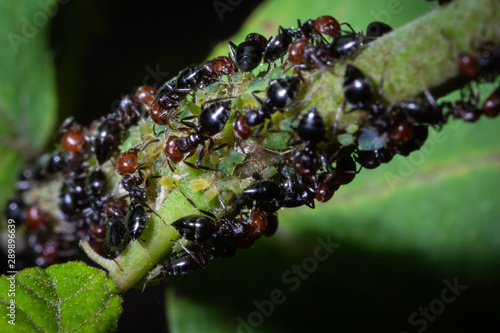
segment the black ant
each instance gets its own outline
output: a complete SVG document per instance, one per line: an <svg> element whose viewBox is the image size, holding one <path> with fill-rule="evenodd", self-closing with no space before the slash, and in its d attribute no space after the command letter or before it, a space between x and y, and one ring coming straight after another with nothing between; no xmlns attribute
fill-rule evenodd
<svg viewBox="0 0 500 333"><path fill-rule="evenodd" d="M382 149L378 151L378 159L383 163L388 163L392 158L395 152L396 153L404 156L408 156L412 152L420 149L425 142L428 136L428 126L424 125L417 125L413 127L413 134L412 138L405 142L393 148L393 150L389 149Z"/></svg>
<svg viewBox="0 0 500 333"><path fill-rule="evenodd" d="M139 238L145 228L146 223L148 218L146 209L142 206L148 206L144 203L136 201L132 201L127 212L125 207L126 203L123 201L123 197L112 201L107 207L105 213L108 225L105 238L107 246L107 249L116 253L122 251L129 242L137 239L148 255L150 256L147 250L144 246Z"/></svg>
<svg viewBox="0 0 500 333"><path fill-rule="evenodd" d="M262 59L265 48L267 44L267 39L263 36L259 34L255 33L251 33L246 36L245 41L236 46L233 42L229 41L229 51L232 59L234 59L239 69L244 72L249 72L256 68L260 63Z"/></svg>
<svg viewBox="0 0 500 333"><path fill-rule="evenodd" d="M290 178L280 185L281 189L280 197L278 198L277 203L279 207L283 207L290 208L297 207L305 205L311 208L315 208L314 200L316 196L316 192L313 187L307 184L303 181L293 180Z"/></svg>
<svg viewBox="0 0 500 333"><path fill-rule="evenodd" d="M293 32L289 29L285 29L280 25L278 29L278 34L274 37L270 38L265 48L263 55L263 63L270 63L275 61L281 58L281 62L283 63L283 57L287 52L288 48L293 41Z"/></svg>
<svg viewBox="0 0 500 333"><path fill-rule="evenodd" d="M367 169L375 169L383 163L387 163L393 158L395 151L391 150L393 149L384 148L373 150L357 150L355 154L355 160L363 167Z"/></svg>
<svg viewBox="0 0 500 333"><path fill-rule="evenodd" d="M270 212L274 212L282 207L286 207L290 208L297 207L304 205L314 208L314 204L315 192L313 188L303 182L293 181L290 179L279 185L271 181L260 181L253 184L244 189L242 193L250 199L259 203L259 205L264 205Z"/></svg>
<svg viewBox="0 0 500 333"><path fill-rule="evenodd" d="M391 26L390 26L385 23L379 21L376 21L369 23L366 30L366 36L369 42L384 35L392 31L393 30Z"/></svg>
<svg viewBox="0 0 500 333"><path fill-rule="evenodd" d="M247 126L254 126L263 125L266 119L270 119L268 126L269 130L272 126L271 115L277 111L285 112L284 109L289 107L298 94L300 87L300 78L297 74L293 76L287 76L271 81L266 92L266 100L262 101L253 91L252 93L255 99L259 102L260 106L257 110L242 110L246 113L245 120ZM261 126L255 131L254 136L255 136L262 130L263 126Z"/></svg>
<svg viewBox="0 0 500 333"><path fill-rule="evenodd" d="M321 68L333 65L333 58L328 50L321 46L312 44L307 38L302 38L294 41L290 46L288 50L288 60L296 70L311 70L317 68ZM284 69L283 71L287 71L289 69Z"/></svg>
<svg viewBox="0 0 500 333"><path fill-rule="evenodd" d="M365 36L362 31L356 33L352 27L348 23L344 23L352 30L342 35L337 35L331 44L325 47L333 58L338 60L347 58L356 52L359 48L388 33L393 30L390 26L382 22L375 21L370 23L367 27L367 33Z"/></svg>
<svg viewBox="0 0 500 333"><path fill-rule="evenodd" d="M93 139L94 153L99 164L101 165L111 158L112 154L117 151L121 140L121 133L132 125L136 124L141 117L141 108L150 108L153 101L153 95L157 92L154 88L147 86L142 86L137 89L135 95L126 95L121 101L116 111L101 118L101 122L97 125L95 134Z"/></svg>
<svg viewBox="0 0 500 333"><path fill-rule="evenodd" d="M110 224L107 228L105 239L106 247L107 251L112 251L113 255L117 256L117 253L121 253L128 243L129 243L130 239L124 224L122 221Z"/></svg>
<svg viewBox="0 0 500 333"><path fill-rule="evenodd" d="M494 92L487 97L483 104L482 109L484 115L490 118L494 118L498 116L500 113L500 88L497 88Z"/></svg>
<svg viewBox="0 0 500 333"><path fill-rule="evenodd" d="M182 275L190 273L197 269L205 269L208 265L208 263L211 257L208 253L198 248L199 247L183 247L184 251L177 253L172 256L165 262L163 264L161 268L161 272L168 275Z"/></svg>
<svg viewBox="0 0 500 333"><path fill-rule="evenodd" d="M449 109L444 115L444 119L448 119L448 117L452 116L456 119L461 119L467 122L476 122L482 114L482 110L478 108L479 102L479 93L472 90L472 86L468 84L469 92L468 98L465 98L463 90L461 90L461 100L453 102L444 102L439 107Z"/></svg>
<svg viewBox="0 0 500 333"><path fill-rule="evenodd" d="M164 151L169 160L174 162L183 160L182 161L191 167L212 170L211 168L200 166L201 161L206 153L205 141L209 141L208 151L212 151L213 145L212 137L222 131L226 124L230 114L231 108L231 100L227 101L217 101L202 109L198 119L198 126L188 123L184 123L188 128L182 128L178 130L190 134L185 137L180 137L172 136L165 140L165 144ZM200 144L203 147L197 157L195 165L185 160L193 155ZM214 150L222 147L225 145L214 148Z"/></svg>
<svg viewBox="0 0 500 333"><path fill-rule="evenodd" d="M339 189L340 185L336 180L337 173L334 177L332 174L326 174L322 173L322 175L326 175L325 179L319 182L316 189L315 195L315 199L320 202L324 203L330 200L336 191Z"/></svg>
<svg viewBox="0 0 500 333"><path fill-rule="evenodd" d="M375 95L373 85L369 78L366 77L363 72L353 65L348 64L346 67L343 83L343 90L345 99L353 106L353 109L359 109L377 112L379 110L374 103Z"/></svg>
<svg viewBox="0 0 500 333"><path fill-rule="evenodd" d="M341 25L334 17L327 15L322 15L324 16L319 16L314 22L313 26L315 30L321 34L324 34L334 38L340 35L341 33Z"/></svg>
<svg viewBox="0 0 500 333"><path fill-rule="evenodd" d="M339 157L336 162L336 165L334 175L334 180L336 184L341 185L345 185L352 182L358 172L356 164L350 153Z"/></svg>
<svg viewBox="0 0 500 333"><path fill-rule="evenodd" d="M145 207L151 212L158 216L162 220L165 225L167 223L147 204L148 198L146 190L149 184L149 179L144 177L142 171L143 167L138 164L138 159L137 154L145 149L149 144L160 141L156 139L148 142L141 149L137 148L140 145L144 144L144 141L136 145L136 146L121 154L117 161L116 172L123 176L121 182L122 186L128 193L131 201L130 206L132 208L138 205ZM139 177L133 175L137 170ZM145 181L145 187L139 187L144 183Z"/></svg>
<svg viewBox="0 0 500 333"><path fill-rule="evenodd" d="M150 113L150 118L158 125L167 125L171 117L171 110L177 108L187 95L200 85L205 74L205 68L200 66L191 66L183 70L175 77L164 83L162 87L158 90L155 101L151 104Z"/></svg>
<svg viewBox="0 0 500 333"><path fill-rule="evenodd" d="M318 156L316 153L317 146L320 142L325 140L326 127L322 118L315 106L312 106L307 113L303 115L296 129L301 141L293 143L291 144L297 144L301 142L305 143L304 148L296 152L291 158L293 162L293 168L298 175L306 177L314 176L320 166L322 161L325 166L326 164L324 156Z"/></svg>
<svg viewBox="0 0 500 333"><path fill-rule="evenodd" d="M81 153L85 153L89 149L88 142L88 138L82 127L78 125L74 124L68 129L64 129L73 121L73 117L68 117L63 123L57 133L63 133L60 144L63 149L67 152Z"/></svg>
<svg viewBox="0 0 500 333"><path fill-rule="evenodd" d="M193 207L206 216L192 215L186 216L175 221L171 224L179 233L183 238L195 244L196 254L191 253L187 248L184 248L194 261L198 263L198 267L205 268L207 262L199 259L207 256L214 257L228 257L234 255L237 248L247 248L253 244L254 240L264 234L267 226L267 216L261 211L252 211L251 215L248 220L242 219L230 219L227 212L223 217L218 218L210 212L198 208L194 202L186 196L177 184L175 184L181 193ZM192 261L185 256L179 256L174 260ZM224 209L226 208L219 196L219 201Z"/></svg>
<svg viewBox="0 0 500 333"><path fill-rule="evenodd" d="M212 59L206 62L203 67L204 73L202 80L202 85L207 86L212 83L222 80L222 76L225 75L230 79L237 71L238 69L236 65L232 59L226 56L220 56Z"/></svg>
<svg viewBox="0 0 500 333"><path fill-rule="evenodd" d="M90 157L87 153L90 151L90 145L89 143L90 139L82 126L74 124L69 128L67 128L73 121L73 117L68 117L63 123L56 134L63 133L60 143L64 151L64 163L71 168L74 173L80 174L85 172L87 168L85 161Z"/></svg>
<svg viewBox="0 0 500 333"><path fill-rule="evenodd" d="M444 115L443 117L442 107L438 106L432 97L429 92L426 91L426 99L419 98L412 100L408 100L400 102L397 106L400 112L401 112L410 119L417 123L423 124L434 125L440 128L445 122Z"/></svg>

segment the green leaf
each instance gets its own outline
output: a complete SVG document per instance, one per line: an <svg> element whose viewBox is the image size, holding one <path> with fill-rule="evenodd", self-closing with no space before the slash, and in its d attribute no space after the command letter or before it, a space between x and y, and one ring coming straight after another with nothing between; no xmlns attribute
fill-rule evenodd
<svg viewBox="0 0 500 333"><path fill-rule="evenodd" d="M7 196L10 194L24 159L38 154L47 142L53 131L55 123L57 105L55 87L55 78L51 55L47 50L49 21L58 5L56 0L41 1L31 0L27 1L1 1L0 6L0 29L3 33L0 43L0 102L0 154L2 158L0 162L0 182L4 188L0 195L0 212L2 214Z"/></svg>
<svg viewBox="0 0 500 333"><path fill-rule="evenodd" d="M15 325L9 324L9 318L6 311L2 311L0 315L0 332L22 332L33 331L56 332L108 332L116 330L118 318L122 310L121 303L121 297L117 294L116 287L107 277L105 272L80 262L70 262L65 264L53 265L46 269L36 268L29 268L10 276L2 276L0 280L0 301L3 309L10 304L10 300L14 299L16 304L15 315ZM14 280L8 279L15 276ZM8 294L12 292L16 295Z"/></svg>

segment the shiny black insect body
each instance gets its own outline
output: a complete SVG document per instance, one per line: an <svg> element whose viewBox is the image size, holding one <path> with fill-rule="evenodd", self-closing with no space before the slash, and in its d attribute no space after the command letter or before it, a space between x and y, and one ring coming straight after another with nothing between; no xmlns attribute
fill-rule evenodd
<svg viewBox="0 0 500 333"><path fill-rule="evenodd" d="M293 167L296 173L302 176L309 177L315 175L322 162L326 165L323 155L318 156L316 152L317 146L321 141L325 140L324 135L325 137L326 128L322 118L315 106L314 106L309 109L307 113L303 115L296 130L302 142L305 143L304 147L296 152L292 157Z"/></svg>
<svg viewBox="0 0 500 333"><path fill-rule="evenodd" d="M443 116L442 107L438 106L433 100L431 101L423 98L419 98L419 99L403 101L398 104L399 109L404 115L418 123L425 124L442 126L444 124L445 120Z"/></svg>
<svg viewBox="0 0 500 333"><path fill-rule="evenodd" d="M192 215L181 218L175 221L171 224L179 233L181 236L189 241L199 243L203 243L213 238L215 233L219 230L216 224L213 219L207 216Z"/></svg>
<svg viewBox="0 0 500 333"><path fill-rule="evenodd" d="M281 25L278 30L278 34L274 37L270 38L265 48L263 56L263 61L266 63L270 63L284 57L283 56L287 53L289 45L293 42L293 31L290 31L290 29L284 29Z"/></svg>
<svg viewBox="0 0 500 333"><path fill-rule="evenodd" d="M386 150L387 152L386 156L390 155L392 160L392 154L397 153L404 156L408 156L412 152L418 150L422 147L426 140L428 136L428 126L424 125L418 125L413 128L413 136L411 139L404 143L395 147L394 149L394 153L390 150ZM383 163L387 163L391 160L389 159L379 152L378 155L378 159Z"/></svg>
<svg viewBox="0 0 500 333"><path fill-rule="evenodd" d="M342 35L334 39L334 40L327 48L331 56L335 59L344 59L352 55L356 50L365 45L366 41L365 37L361 34L357 33L349 33L351 34Z"/></svg>
<svg viewBox="0 0 500 333"><path fill-rule="evenodd" d="M354 108L358 108L364 110L374 110L374 102L375 96L373 84L371 82L363 73L363 72L353 65L347 65L343 81L343 90L345 98Z"/></svg>
<svg viewBox="0 0 500 333"><path fill-rule="evenodd" d="M161 270L164 274L171 275L182 275L190 273L198 269L204 269L208 264L210 258L208 254L198 249L191 249L186 248L186 250L178 253L174 255L170 258L164 263Z"/></svg>
<svg viewBox="0 0 500 333"><path fill-rule="evenodd" d="M231 108L231 100L226 101L217 101L212 103L201 111L198 121L198 126L189 125L193 131L187 136L176 139L175 144L179 153L186 154L184 157L184 161L195 153L198 146L202 144L202 149L198 155L196 163L196 167L198 168L205 154L205 142L209 140L209 152L212 148L213 142L211 137L219 133L225 126L229 117Z"/></svg>
<svg viewBox="0 0 500 333"><path fill-rule="evenodd" d="M177 90L182 89L182 90L186 89L190 91L196 88L200 83L203 77L204 73L204 68L201 66L191 66L181 71L177 77L175 87Z"/></svg>
<svg viewBox="0 0 500 333"><path fill-rule="evenodd" d="M344 185L350 183L354 178L357 173L357 168L356 164L354 160L350 154L337 158L334 177L336 183L340 185Z"/></svg>
<svg viewBox="0 0 500 333"><path fill-rule="evenodd" d="M164 84L157 92L156 101L161 108L161 113L158 117L162 118L166 114L171 110L178 107L191 90L192 89L187 88L179 89L175 87L175 83L177 79L177 76Z"/></svg>
<svg viewBox="0 0 500 333"><path fill-rule="evenodd" d="M283 183L279 185L271 181L266 181L256 182L243 190L243 194L249 199L258 203L258 205L272 212L276 211L282 207L289 207L287 208L298 207L303 205L307 205L310 207L314 207L314 202L315 192L313 188L303 183L289 179Z"/></svg>
<svg viewBox="0 0 500 333"><path fill-rule="evenodd" d="M262 59L263 55L267 42L266 38L259 34L252 33L246 36L245 41L241 43L237 46L230 41L229 44L229 51L231 56L235 61L239 69L244 72L249 72L256 68L260 63Z"/></svg>
<svg viewBox="0 0 500 333"><path fill-rule="evenodd" d="M123 131L136 124L141 117L141 107L143 103L140 99L133 95L126 95L120 102L119 106L116 111L101 118L101 122L97 125L93 140L94 153L99 164L103 164L110 159L114 152L116 152L121 141L121 135Z"/></svg>
<svg viewBox="0 0 500 333"><path fill-rule="evenodd" d="M276 199L280 197L281 191L279 185L272 181L261 181L253 184L244 189L242 193L250 199L257 201L271 201Z"/></svg>
<svg viewBox="0 0 500 333"><path fill-rule="evenodd" d="M140 205L135 205L130 208L125 218L125 226L128 234L132 240L136 239L141 235L145 228L148 216L146 209Z"/></svg>
<svg viewBox="0 0 500 333"><path fill-rule="evenodd" d="M260 106L257 110L243 110L246 114L246 124L249 126L255 126L262 125L266 119L271 119L271 115L277 111L284 111L285 108L289 107L298 94L300 87L300 80L299 76L295 75L293 76L287 76L271 81L266 92L266 100L262 101L259 97L254 94L254 98L259 102ZM260 128L253 134L256 135L263 128ZM272 128L272 122L269 122L268 128Z"/></svg>
<svg viewBox="0 0 500 333"><path fill-rule="evenodd" d="M368 24L366 31L366 36L368 41L370 41L377 38L382 36L392 31L394 29L385 23L379 21L375 21Z"/></svg>
<svg viewBox="0 0 500 333"><path fill-rule="evenodd" d="M279 207L286 207L288 208L299 207L303 205L306 205L311 208L315 208L314 201L316 194L314 189L310 186L303 182L300 182L296 180L288 180L281 185L281 194L277 202Z"/></svg>
<svg viewBox="0 0 500 333"><path fill-rule="evenodd" d="M94 147L94 153L99 164L102 164L109 160L114 152L117 151L121 140L121 129L112 121L106 118L97 126L96 130L96 134L93 141Z"/></svg>
<svg viewBox="0 0 500 333"><path fill-rule="evenodd" d="M108 227L105 239L106 245L108 251L117 252L121 252L126 246L129 242L129 237L127 231L123 222L117 222L112 224Z"/></svg>
<svg viewBox="0 0 500 333"><path fill-rule="evenodd" d="M218 218L210 212L199 209L194 202L185 195L179 187L180 191L194 208L205 216L192 215L183 217L173 222L172 226L179 232L181 236L195 245L197 253L203 253L212 257L228 257L233 256L238 248L246 248L251 245L256 238L264 234L267 224L267 218L262 211L254 212L248 219L236 218L230 218L227 213L223 216Z"/></svg>
<svg viewBox="0 0 500 333"><path fill-rule="evenodd" d="M103 196L107 186L107 180L106 176L104 172L100 170L95 171L91 172L85 181L85 191L88 197L96 199Z"/></svg>
<svg viewBox="0 0 500 333"><path fill-rule="evenodd" d="M175 77L164 83L162 87L158 90L154 104L155 108L151 110L152 114L150 115L156 124L163 125L167 122L166 118L169 118L170 110L177 108L186 97L188 94L201 85L206 72L204 67L195 65L195 66L188 67L183 70Z"/></svg>
<svg viewBox="0 0 500 333"><path fill-rule="evenodd" d="M212 59L206 62L203 67L204 73L202 80L201 86L207 86L215 82L222 80L222 76L224 75L228 76L229 79L236 73L238 69L234 61L230 58L226 56L220 56Z"/></svg>

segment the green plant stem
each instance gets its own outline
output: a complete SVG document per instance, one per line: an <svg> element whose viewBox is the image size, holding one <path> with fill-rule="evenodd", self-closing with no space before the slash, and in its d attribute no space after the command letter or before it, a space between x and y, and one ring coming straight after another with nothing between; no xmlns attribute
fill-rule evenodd
<svg viewBox="0 0 500 333"><path fill-rule="evenodd" d="M383 101L387 104L419 96L428 89L438 97L464 83L459 80L456 64L457 55L464 51L475 52L482 41L500 42L500 0L468 1L456 0L450 4L439 8L375 41L347 61L356 65L368 76L377 88L383 77ZM169 224L178 218L191 214L199 214L177 190L172 190L164 197L158 194L157 205L153 207L162 219L153 214L142 237L142 245L137 241L131 243L121 255L114 261L96 256L86 244L82 243L83 248L96 262L109 271L109 275L122 293L138 283L171 249L174 244L171 240L180 238L178 234ZM330 136L335 125L338 130L345 130L354 125L360 127L366 119L366 112L360 110L344 115L342 107L343 102L342 79L345 68L345 62L340 62L329 68L325 68L305 74L307 82L302 89L304 103L299 109L315 105L323 116ZM277 165L281 159L281 155L264 149L251 141L247 159L255 159L259 163L246 163L230 177L248 180L253 171L261 171L268 166ZM214 209L217 205L217 199L210 203L204 202L201 193L188 190L187 186L191 180L201 176L210 178L211 172L204 172L187 167L181 163L177 167L175 174L184 176L179 181L181 187L186 193L201 209ZM297 111L283 114L278 112L272 119L278 127L296 114ZM229 142L234 136L230 125L217 137L216 143ZM243 85L226 92L225 95L243 93L247 87ZM326 154L333 154L335 147L331 145L325 145Z"/></svg>

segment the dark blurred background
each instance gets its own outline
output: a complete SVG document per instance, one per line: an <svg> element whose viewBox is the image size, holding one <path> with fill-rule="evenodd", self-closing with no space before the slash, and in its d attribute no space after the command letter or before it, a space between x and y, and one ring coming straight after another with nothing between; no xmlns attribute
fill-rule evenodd
<svg viewBox="0 0 500 333"><path fill-rule="evenodd" d="M216 44L227 39L236 32L250 13L261 1L231 1L237 6L231 6L225 1L221 2L229 7L219 7L218 13L212 1L196 2L127 1L93 1L73 1L61 6L52 23L51 36L52 46L57 73L58 96L60 100L59 117L63 119L72 114L77 122L87 125L94 119L111 111L117 100L123 95L131 93L136 87L145 83L158 86L186 66L203 62Z"/></svg>
<svg viewBox="0 0 500 333"><path fill-rule="evenodd" d="M71 1L59 7L59 11L52 21L51 41L56 69L59 104L58 123L70 115L79 123L87 125L99 117L111 111L121 96L131 93L139 86L145 83L156 87L188 65L203 62L216 44L227 39L238 30L246 18L261 1L233 1L237 6L222 8L222 21L212 1L196 2L168 1L90 1ZM148 330L167 331L162 286L143 291L132 290L125 294L123 305L124 311L119 323L119 332L143 331L146 319Z"/></svg>

